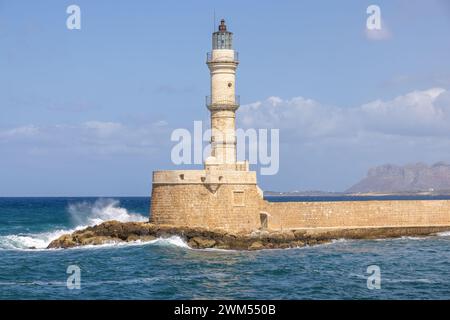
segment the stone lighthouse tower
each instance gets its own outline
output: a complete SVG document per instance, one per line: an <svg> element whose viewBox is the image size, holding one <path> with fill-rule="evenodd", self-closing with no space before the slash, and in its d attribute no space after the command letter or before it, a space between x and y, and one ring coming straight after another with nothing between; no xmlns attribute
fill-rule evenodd
<svg viewBox="0 0 450 320"><path fill-rule="evenodd" d="M239 96L235 95L236 71L238 64L238 54L233 48L233 33L228 31L224 20L222 19L217 31L212 34L212 51L207 54L207 64L210 70L211 84L211 95L206 97L206 104L211 114L211 156L205 161L206 168L215 166L223 170L226 169L236 170L236 145L235 122L235 113L239 106Z"/></svg>
<svg viewBox="0 0 450 320"><path fill-rule="evenodd" d="M211 116L211 154L205 161L203 170L177 170L153 171L153 178L151 204L151 222L162 225L197 227L234 231L255 230L261 226L259 209L264 205L262 192L257 185L256 172L249 171L249 166L247 161L238 162L236 151L236 130L235 126L236 112L239 106L239 98L236 94L235 88L236 78L236 70L239 64L237 52L233 48L233 34L228 31L224 20L222 20L216 32L212 36L212 51L207 54L207 62L210 72L211 93L206 99L206 104Z"/></svg>

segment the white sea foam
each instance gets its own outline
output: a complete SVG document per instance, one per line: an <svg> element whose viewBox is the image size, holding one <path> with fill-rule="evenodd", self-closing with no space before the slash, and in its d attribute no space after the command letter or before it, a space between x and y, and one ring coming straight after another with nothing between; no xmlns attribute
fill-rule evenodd
<svg viewBox="0 0 450 320"><path fill-rule="evenodd" d="M178 236L172 236L168 238L158 238L148 242L152 244L162 245L164 246L165 245L174 246L184 248L190 248L186 242Z"/></svg>
<svg viewBox="0 0 450 320"><path fill-rule="evenodd" d="M352 239L340 238L336 239L332 239L331 242L332 244L339 243L344 243L352 241Z"/></svg>
<svg viewBox="0 0 450 320"><path fill-rule="evenodd" d="M385 282L396 283L424 283L431 284L436 282L434 281L424 278L410 279L395 279L383 278L384 283Z"/></svg>
<svg viewBox="0 0 450 320"><path fill-rule="evenodd" d="M447 231L443 232L437 233L437 236L448 237L450 236L450 231Z"/></svg>
<svg viewBox="0 0 450 320"><path fill-rule="evenodd" d="M94 202L89 202L85 201L69 205L68 210L75 228L69 229L64 229L52 230L47 232L27 234L16 234L0 236L0 249L18 250L31 249L45 249L50 242L65 234L110 220L116 220L121 222L140 221L140 222L147 221L147 218L139 214L127 212L127 209L120 207L119 201L114 199L99 199Z"/></svg>
<svg viewBox="0 0 450 320"><path fill-rule="evenodd" d="M191 249L185 241L178 236L172 236L168 238L159 238L152 240L145 241L139 240L127 242L123 241L112 241L108 242L98 245L87 245L78 247L70 248L73 250L95 249L99 249L112 247L135 246L149 245L172 246L179 247L189 249Z"/></svg>
<svg viewBox="0 0 450 320"><path fill-rule="evenodd" d="M71 230L56 230L56 231L25 235L14 235L0 236L0 249L28 249L32 248L41 249L46 248L51 241L59 237L64 234L73 231Z"/></svg>

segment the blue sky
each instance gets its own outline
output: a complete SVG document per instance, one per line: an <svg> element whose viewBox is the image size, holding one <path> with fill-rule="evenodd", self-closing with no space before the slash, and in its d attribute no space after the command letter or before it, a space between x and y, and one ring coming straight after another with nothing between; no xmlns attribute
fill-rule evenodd
<svg viewBox="0 0 450 320"><path fill-rule="evenodd" d="M171 147L170 134L174 128L193 128L193 120L208 120L203 97L209 93L209 75L204 56L210 48L214 9L217 19L224 17L235 36L235 47L240 53L237 88L242 103L238 124L242 126L280 128L280 172L273 176L259 176L259 182L264 190L344 190L364 176L369 167L385 163L397 163L450 161L450 4L445 1L233 1L42 1L0 0L0 196L85 196L149 195L151 188L151 171L159 169L176 169L170 158ZM366 9L371 3L380 6L384 33L376 40L366 33ZM67 30L66 7L76 3L81 9L81 30Z"/></svg>

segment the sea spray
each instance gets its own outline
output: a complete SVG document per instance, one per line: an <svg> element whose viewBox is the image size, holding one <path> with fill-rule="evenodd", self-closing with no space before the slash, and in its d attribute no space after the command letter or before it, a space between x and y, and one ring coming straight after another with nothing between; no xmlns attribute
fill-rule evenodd
<svg viewBox="0 0 450 320"><path fill-rule="evenodd" d="M70 213L70 222L73 227L65 229L50 230L45 232L35 233L25 233L0 236L0 249L14 250L33 249L45 249L50 242L65 234L71 233L77 230L83 229L87 227L99 224L106 221L115 220L122 222L133 222L131 221L143 222L148 220L148 218L138 213L131 213L126 209L120 206L120 201L113 199L105 199L101 198L94 201L85 201L69 204L66 210Z"/></svg>
<svg viewBox="0 0 450 320"><path fill-rule="evenodd" d="M46 248L51 241L61 236L66 233L74 231L72 230L54 230L56 231L47 232L32 234L25 235L25 234L14 235L0 236L0 249L28 249L32 248L38 249L42 249Z"/></svg>
<svg viewBox="0 0 450 320"><path fill-rule="evenodd" d="M151 240L144 241L142 240L131 241L127 242L121 241L112 241L106 242L102 244L96 245L88 245L70 248L71 250L94 249L108 248L111 247L136 246L151 245L160 246L177 247L187 249L191 249L185 241L181 237L177 236L171 236L166 238L161 237Z"/></svg>
<svg viewBox="0 0 450 320"><path fill-rule="evenodd" d="M181 238L178 236L170 236L172 237L164 238L158 238L149 242L149 243L153 244L174 246L184 248L190 248L186 242Z"/></svg>
<svg viewBox="0 0 450 320"><path fill-rule="evenodd" d="M97 199L94 203L85 201L68 205L68 210L71 216L72 223L79 226L79 225L90 226L99 224L106 221L116 220L122 222L130 222L132 221L143 222L149 219L137 213L130 213L124 208L120 207L120 201L113 199Z"/></svg>

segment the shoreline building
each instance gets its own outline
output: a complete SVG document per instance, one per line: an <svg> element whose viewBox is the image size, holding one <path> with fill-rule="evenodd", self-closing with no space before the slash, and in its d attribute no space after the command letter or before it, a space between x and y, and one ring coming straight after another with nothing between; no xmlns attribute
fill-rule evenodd
<svg viewBox="0 0 450 320"><path fill-rule="evenodd" d="M235 93L236 71L239 63L238 54L233 47L233 33L228 31L224 20L221 20L218 30L212 34L212 51L207 54L207 64L210 71L211 93L206 98L206 105L210 113L211 129L211 155L205 161L203 170L189 170L157 171L153 172L153 182L151 212L151 221L160 224L221 228L228 230L234 230L238 229L251 230L259 223L259 216L254 214L258 209L263 198L263 192L257 186L256 172L250 171L248 161L236 162L236 141L235 126L236 112L239 107L239 97Z"/></svg>
<svg viewBox="0 0 450 320"><path fill-rule="evenodd" d="M206 159L202 170L153 171L153 177L150 221L154 224L227 230L229 232L250 232L255 230L268 229L272 230L328 228L332 229L373 228L417 228L450 226L450 201L444 200L356 201L314 202L269 202L263 199L263 191L258 187L256 172L249 170L249 165L247 161L240 162L236 161L236 141L235 126L236 112L239 107L239 96L235 95L236 71L239 64L238 55L233 46L233 33L229 32L223 19L216 32L212 34L212 51L207 54L207 64L210 71L211 85L211 94L205 99L211 120L211 155Z"/></svg>

